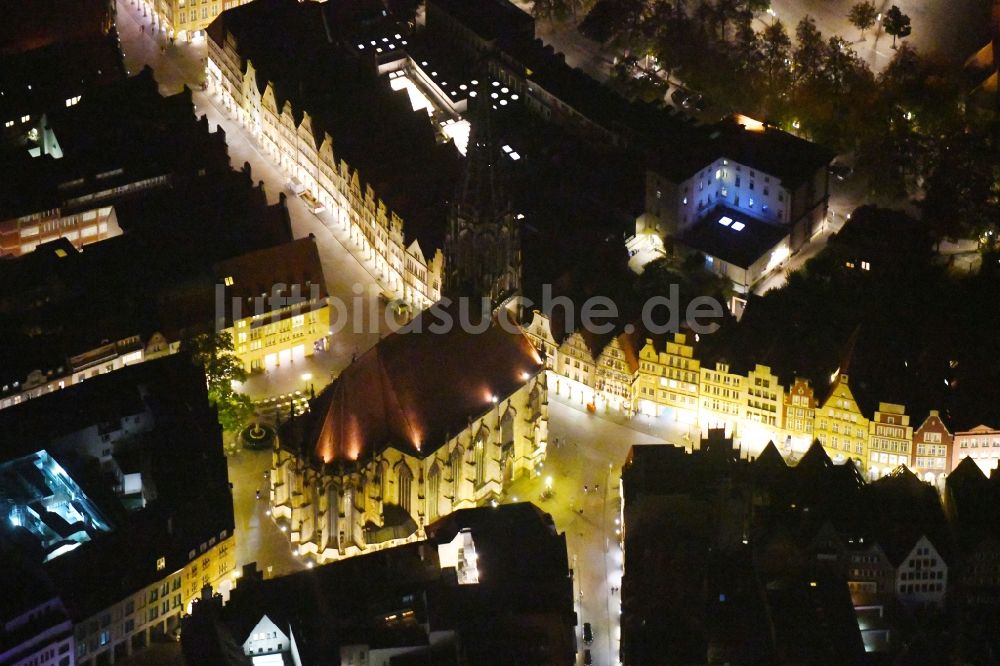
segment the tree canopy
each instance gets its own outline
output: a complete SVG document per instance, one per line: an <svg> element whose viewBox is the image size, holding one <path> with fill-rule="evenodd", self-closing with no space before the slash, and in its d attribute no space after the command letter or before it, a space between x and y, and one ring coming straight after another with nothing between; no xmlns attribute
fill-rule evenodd
<svg viewBox="0 0 1000 666"><path fill-rule="evenodd" d="M219 421L225 431L234 433L244 426L253 412L252 403L247 395L237 392L232 383L245 381L248 376L242 362L234 353L234 344L231 334L223 331L212 334L204 334L192 337L183 342L181 351L190 355L192 361L204 367L208 388L209 400L217 409Z"/></svg>

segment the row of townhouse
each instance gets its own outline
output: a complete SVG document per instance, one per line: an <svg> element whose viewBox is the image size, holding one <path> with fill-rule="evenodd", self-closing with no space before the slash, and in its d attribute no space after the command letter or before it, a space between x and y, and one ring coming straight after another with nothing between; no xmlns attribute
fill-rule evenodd
<svg viewBox="0 0 1000 666"><path fill-rule="evenodd" d="M389 207L358 170L334 152L335 139L326 131L317 131L320 125L306 109L296 109L292 99L282 99L276 92L276 83L261 75L251 60L241 54L237 39L223 14L208 32L207 82L210 90L220 98L225 109L252 135L275 165L304 190L303 198L315 212L332 211L336 223L349 233L360 259L372 259L384 285L397 297L420 311L440 299L444 259L441 248L429 248L434 254L428 258L416 239L406 246L403 217Z"/></svg>
<svg viewBox="0 0 1000 666"><path fill-rule="evenodd" d="M693 343L685 333L675 333L659 350L653 340L624 334L611 339L595 358L584 334L576 331L557 345L547 316L537 311L524 330L543 354L552 377L549 388L599 413L613 413L629 417L637 415L679 423L692 429L722 428L752 451L760 450L770 439L787 455L803 453L817 439L835 462L855 461L872 478L878 478L904 464L926 481L938 484L965 456L971 456L987 475L1000 461L1000 430L983 425L964 432L951 432L937 410L932 410L919 426L914 428L904 405L880 402L872 415L866 415L851 390L847 373L836 371L825 394L819 394L808 379L796 378L787 388L768 366L757 364L746 372L736 372L728 363L701 364Z"/></svg>

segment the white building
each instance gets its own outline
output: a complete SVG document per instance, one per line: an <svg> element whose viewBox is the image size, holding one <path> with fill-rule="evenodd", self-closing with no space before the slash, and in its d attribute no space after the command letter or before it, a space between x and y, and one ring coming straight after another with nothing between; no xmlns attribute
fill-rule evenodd
<svg viewBox="0 0 1000 666"><path fill-rule="evenodd" d="M896 595L904 605L912 607L928 607L943 608L946 595L948 578L948 567L934 546L926 536L921 536L896 569Z"/></svg>

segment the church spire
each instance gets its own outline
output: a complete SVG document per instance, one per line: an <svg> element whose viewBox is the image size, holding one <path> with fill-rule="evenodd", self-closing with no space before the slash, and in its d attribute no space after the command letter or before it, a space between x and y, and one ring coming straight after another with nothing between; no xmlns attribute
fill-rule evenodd
<svg viewBox="0 0 1000 666"><path fill-rule="evenodd" d="M492 115L494 110L486 81L473 98L470 94L469 107L470 133L464 169L449 216L449 228L445 243L446 261L446 294L451 297L489 298L492 309L496 309L521 291L521 255L519 230L507 191L502 152L495 140Z"/></svg>

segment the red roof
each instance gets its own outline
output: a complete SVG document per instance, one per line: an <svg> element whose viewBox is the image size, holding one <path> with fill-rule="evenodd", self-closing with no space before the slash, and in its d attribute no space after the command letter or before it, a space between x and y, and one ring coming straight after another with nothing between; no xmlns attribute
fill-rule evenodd
<svg viewBox="0 0 1000 666"><path fill-rule="evenodd" d="M443 334L427 330L441 319L428 310L401 331L388 336L354 362L314 400L302 432L306 437L302 448L313 446L318 459L324 462L358 460L390 446L415 455L426 456L467 427L470 421L488 412L493 406L493 395L501 402L526 383L527 379L542 369L541 359L525 335L511 326L515 332L507 332L495 322L483 333L467 333L456 325Z"/></svg>

